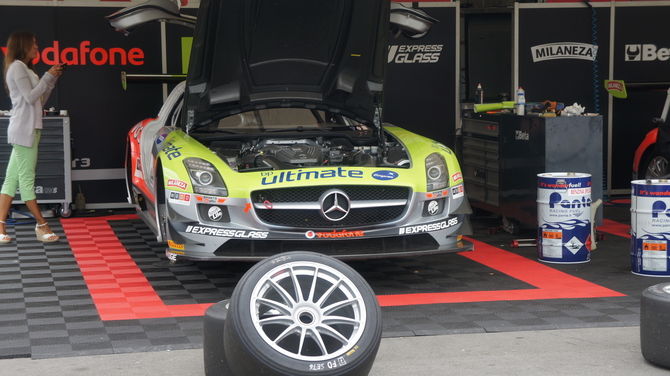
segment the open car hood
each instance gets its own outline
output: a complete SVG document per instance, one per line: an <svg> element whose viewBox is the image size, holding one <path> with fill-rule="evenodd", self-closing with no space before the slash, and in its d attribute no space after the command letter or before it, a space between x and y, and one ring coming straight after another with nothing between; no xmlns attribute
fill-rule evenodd
<svg viewBox="0 0 670 376"><path fill-rule="evenodd" d="M340 114L366 124L379 125L381 121L379 111L382 98L390 22L413 35L424 34L436 20L410 8L394 5L392 18L390 0L276 0L203 0L200 4L186 83L183 122L188 131L222 117L250 110L271 107L303 107L321 109ZM164 21L189 25L191 18L179 14L178 0L151 0L145 3L126 8L107 17L116 30L128 33L143 24L155 21Z"/></svg>
<svg viewBox="0 0 670 376"><path fill-rule="evenodd" d="M290 0L278 1L256 0L204 0L200 5L186 87L185 102L187 129L221 116L260 107L313 106L342 114L368 124L374 123L376 110L381 102L387 45L390 4L388 0Z"/></svg>

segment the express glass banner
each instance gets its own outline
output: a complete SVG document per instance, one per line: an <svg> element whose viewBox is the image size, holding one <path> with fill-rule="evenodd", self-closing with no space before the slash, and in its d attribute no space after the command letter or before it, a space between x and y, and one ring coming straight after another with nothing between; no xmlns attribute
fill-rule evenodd
<svg viewBox="0 0 670 376"><path fill-rule="evenodd" d="M421 7L424 3L418 3L420 9L438 20L425 35L413 38L401 33L396 37L391 36L389 40L389 48L384 107L384 121L404 128L421 135L441 142L453 149L457 112L457 104L456 89L458 85L456 72L458 55L456 50L458 9L454 6L442 7Z"/></svg>

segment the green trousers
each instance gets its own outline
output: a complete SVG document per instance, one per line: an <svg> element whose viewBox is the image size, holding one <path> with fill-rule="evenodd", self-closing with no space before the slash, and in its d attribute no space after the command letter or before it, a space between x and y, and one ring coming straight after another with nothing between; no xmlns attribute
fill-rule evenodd
<svg viewBox="0 0 670 376"><path fill-rule="evenodd" d="M13 197L15 196L18 187L21 195L21 200L25 202L36 199L35 190L34 186L36 173L35 172L38 154L38 146L41 135L41 130L36 128L34 140L32 147L26 147L13 144L13 148L8 163L4 182L0 193Z"/></svg>

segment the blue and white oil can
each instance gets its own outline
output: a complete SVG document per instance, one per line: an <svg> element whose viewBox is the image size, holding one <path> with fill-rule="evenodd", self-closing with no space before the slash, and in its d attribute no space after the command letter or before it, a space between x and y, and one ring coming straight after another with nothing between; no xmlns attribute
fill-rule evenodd
<svg viewBox="0 0 670 376"><path fill-rule="evenodd" d="M668 252L668 242L670 238L670 181L666 179L651 179L647 180L636 180L631 182L632 189L631 200L631 264L633 273L646 276L670 276Z"/></svg>
<svg viewBox="0 0 670 376"><path fill-rule="evenodd" d="M590 261L591 245L591 175L586 173L564 173L546 173L538 174L538 241L537 241L539 261L554 263L584 263Z"/></svg>

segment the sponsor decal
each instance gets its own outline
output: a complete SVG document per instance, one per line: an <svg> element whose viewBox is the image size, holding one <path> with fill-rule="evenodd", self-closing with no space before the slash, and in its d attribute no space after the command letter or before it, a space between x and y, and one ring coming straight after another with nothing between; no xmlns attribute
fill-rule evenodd
<svg viewBox="0 0 670 376"><path fill-rule="evenodd" d="M623 93L624 89L624 85L623 82L619 81L608 81L606 87L606 89L609 91L613 91L611 90L617 91L621 93Z"/></svg>
<svg viewBox="0 0 670 376"><path fill-rule="evenodd" d="M426 197L429 199L444 197L448 196L448 190L441 190L443 191L432 192L426 193Z"/></svg>
<svg viewBox="0 0 670 376"><path fill-rule="evenodd" d="M183 251L179 251L167 248L165 253L168 260L173 261L177 261L177 257L180 255L184 255L186 253Z"/></svg>
<svg viewBox="0 0 670 376"><path fill-rule="evenodd" d="M443 48L442 44L437 45L393 45L389 46L388 59L388 63L397 63L401 64L414 63L436 63L439 61L441 52Z"/></svg>
<svg viewBox="0 0 670 376"><path fill-rule="evenodd" d="M430 201L428 204L427 210L430 215L435 215L438 213L439 209L439 203L436 201Z"/></svg>
<svg viewBox="0 0 670 376"><path fill-rule="evenodd" d="M564 179L559 179L553 182L551 180L547 181L540 181L539 186L540 188L557 189L583 188L591 186L590 181L584 185L582 181L578 181L567 183Z"/></svg>
<svg viewBox="0 0 670 376"><path fill-rule="evenodd" d="M336 168L338 169L315 170L309 171L304 171L300 169L296 171L283 171L279 174L267 175L263 176L261 180L261 185L269 185L286 182L327 179L334 178L363 178L363 171L361 170L348 169L341 167Z"/></svg>
<svg viewBox="0 0 670 376"><path fill-rule="evenodd" d="M175 147L173 143L171 142L166 142L162 152L167 156L168 160L172 160L173 158L177 158L181 156L181 152L179 150L183 148L181 147Z"/></svg>
<svg viewBox="0 0 670 376"><path fill-rule="evenodd" d="M58 187L49 187L39 186L35 186L34 190L35 192L35 194L57 194L58 192Z"/></svg>
<svg viewBox="0 0 670 376"><path fill-rule="evenodd" d="M659 48L653 44L629 44L625 46L625 57L624 61L667 61L670 57L670 48Z"/></svg>
<svg viewBox="0 0 670 376"><path fill-rule="evenodd" d="M167 138L168 134L162 134L158 136L156 140L156 145L160 146L163 141Z"/></svg>
<svg viewBox="0 0 670 376"><path fill-rule="evenodd" d="M579 199L574 199L570 200L568 199L564 199L562 195L557 192L552 192L549 197L549 209L557 208L572 209L586 208L591 206L591 198L584 196Z"/></svg>
<svg viewBox="0 0 670 376"><path fill-rule="evenodd" d="M191 194L175 192L170 192L169 197L169 202L174 204L185 205L189 205L191 200Z"/></svg>
<svg viewBox="0 0 670 376"><path fill-rule="evenodd" d="M453 179L451 180L455 182L463 179L462 176L461 172L457 172L453 174L452 174L451 178Z"/></svg>
<svg viewBox="0 0 670 376"><path fill-rule="evenodd" d="M361 237L365 236L364 231L354 231L342 230L340 231L334 230L331 232L316 232L310 230L305 233L305 236L310 239L316 238L344 238L357 237Z"/></svg>
<svg viewBox="0 0 670 376"><path fill-rule="evenodd" d="M445 152L449 154L453 154L450 148L434 140L432 145L434 148L438 148Z"/></svg>
<svg viewBox="0 0 670 376"><path fill-rule="evenodd" d="M381 171L377 171L372 173L372 177L377 180L381 180L384 181L396 179L399 175L399 174L393 171L383 170Z"/></svg>
<svg viewBox="0 0 670 376"><path fill-rule="evenodd" d="M141 134L144 126L144 123L139 123L131 129L130 133L132 133L134 139L138 139Z"/></svg>
<svg viewBox="0 0 670 376"><path fill-rule="evenodd" d="M187 233L211 236L219 237L236 238L264 239L268 236L269 232L259 231L238 230L234 229L225 229L203 226L196 226L188 225L184 232Z"/></svg>
<svg viewBox="0 0 670 376"><path fill-rule="evenodd" d="M183 251L185 248L184 244L178 244L171 240L168 240L168 245L171 249L175 249Z"/></svg>
<svg viewBox="0 0 670 376"><path fill-rule="evenodd" d="M412 226L408 226L399 228L399 235L405 235L418 233L431 232L445 229L453 226L458 224L458 217L452 217L444 221L427 224Z"/></svg>
<svg viewBox="0 0 670 376"><path fill-rule="evenodd" d="M132 48L127 51L119 47L115 47L107 49L99 47L91 48L91 41L81 41L78 47L69 47L61 48L59 41L53 41L52 46L44 48L33 61L34 65L41 61L48 65L55 65L61 63L66 63L69 65L88 65L90 63L94 65L133 65L137 66L144 65L145 52L139 48ZM1 50L6 56L6 47L2 47Z"/></svg>
<svg viewBox="0 0 670 376"><path fill-rule="evenodd" d="M184 190L186 190L189 184L181 180L173 179L168 179L167 186L168 187L175 187Z"/></svg>
<svg viewBox="0 0 670 376"><path fill-rule="evenodd" d="M454 198L458 198L464 196L464 189L463 185L457 185L459 186L452 187L452 197Z"/></svg>
<svg viewBox="0 0 670 376"><path fill-rule="evenodd" d="M201 202L206 204L213 203L223 204L226 200L226 198L217 197L213 196L204 196L196 195L195 197L198 202Z"/></svg>
<svg viewBox="0 0 670 376"><path fill-rule="evenodd" d="M217 206L213 206L209 208L208 212L208 216L210 220L214 221L218 221L222 219L223 215L223 211Z"/></svg>
<svg viewBox="0 0 670 376"><path fill-rule="evenodd" d="M538 62L559 59L577 59L595 61L597 55L598 47L599 46L590 44L573 42L558 42L539 45L531 47L531 51L533 62Z"/></svg>
<svg viewBox="0 0 670 376"><path fill-rule="evenodd" d="M518 140L529 141L529 132L525 132L520 130L516 130L515 133L515 140Z"/></svg>

